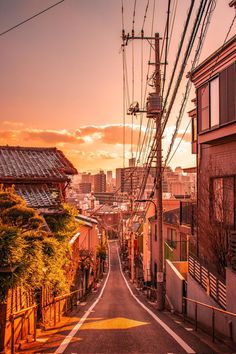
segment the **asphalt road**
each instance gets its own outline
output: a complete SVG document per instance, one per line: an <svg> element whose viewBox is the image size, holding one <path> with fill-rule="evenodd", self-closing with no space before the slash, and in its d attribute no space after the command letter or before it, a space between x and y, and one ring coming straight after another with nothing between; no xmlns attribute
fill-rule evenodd
<svg viewBox="0 0 236 354"><path fill-rule="evenodd" d="M214 353L214 351L190 332L171 319L167 314L158 312L152 309L154 317L134 299L128 288L129 285L139 300L143 302L135 289L129 284L128 286L121 272L116 241L110 244L110 271L106 280L104 290L97 301L90 304L90 311L86 310L84 316L72 331L65 334L65 339L54 353L66 353L70 354L81 353L163 353ZM143 303L146 307L150 309L151 305Z"/></svg>

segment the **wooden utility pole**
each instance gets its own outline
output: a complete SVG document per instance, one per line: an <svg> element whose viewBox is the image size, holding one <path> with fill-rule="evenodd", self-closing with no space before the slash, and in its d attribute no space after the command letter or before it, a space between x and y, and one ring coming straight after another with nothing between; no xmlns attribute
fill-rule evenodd
<svg viewBox="0 0 236 354"><path fill-rule="evenodd" d="M157 293L157 310L163 310L165 302L163 264L164 259L163 254L164 254L163 231L162 226L163 222L162 191L162 127L161 123L162 113L161 81L160 60L160 51L159 44L160 40L159 33L155 33L155 37L145 37L142 31L141 37L132 35L133 36L123 34L123 45L126 45L130 39L138 39L155 40L155 73L154 78L155 92L149 94L147 101L147 118L154 119L156 127L155 141L156 145L155 155L156 159L156 173L155 190L156 200L155 200L157 220L157 233L158 249L157 272ZM141 112L146 112L140 110L135 106L129 110L131 114Z"/></svg>
<svg viewBox="0 0 236 354"><path fill-rule="evenodd" d="M162 226L163 222L162 192L162 128L161 123L162 109L157 113L156 113L154 117L156 125L156 191L157 219L157 231L158 249L157 272L157 306L158 310L163 310L165 301L164 294L164 289L163 262L163 230ZM162 107L161 100L161 84L160 61L160 56L159 41L160 43L159 33L155 33L155 90L157 97L157 101L161 102L160 103L160 107Z"/></svg>

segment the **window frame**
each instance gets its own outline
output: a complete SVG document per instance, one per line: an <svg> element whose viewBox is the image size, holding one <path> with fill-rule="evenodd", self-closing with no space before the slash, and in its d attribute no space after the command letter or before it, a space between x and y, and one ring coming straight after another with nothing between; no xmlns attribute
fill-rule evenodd
<svg viewBox="0 0 236 354"><path fill-rule="evenodd" d="M225 114L228 119L230 115L230 111L228 107L228 103L232 98L234 92L236 95L236 60L221 71L216 75L203 83L197 88L197 124L198 134L200 135L231 124L236 123L236 99L234 102L234 114L233 119L229 120L224 119L223 114ZM211 113L212 115L211 108L211 94L210 83L218 77L219 83L219 124L212 126ZM200 110L199 97L198 93L204 86L208 86L209 96L209 128L206 129L202 129L202 115L200 114ZM228 95L228 94L224 97L222 93L224 79L223 80L224 75L226 78L225 86L228 90L233 81L234 84L234 90L232 94ZM229 80L231 70L234 70L235 76L232 80ZM224 107L226 111L224 113ZM226 102L223 100L226 99Z"/></svg>
<svg viewBox="0 0 236 354"><path fill-rule="evenodd" d="M236 175L218 175L220 176L215 176L210 178L210 184L209 203L210 201L209 219L211 223L217 223L218 225L222 223L227 227L231 229L236 230ZM228 211L223 209L224 212L222 216L223 218L222 222L218 220L215 216L214 207L215 207L214 202L215 201L214 194L213 183L214 185L214 180L218 179L222 179L223 181L223 204L224 202L224 179L228 179L226 178L233 178L233 199L234 197L233 206L233 224L227 222L226 214L224 214Z"/></svg>

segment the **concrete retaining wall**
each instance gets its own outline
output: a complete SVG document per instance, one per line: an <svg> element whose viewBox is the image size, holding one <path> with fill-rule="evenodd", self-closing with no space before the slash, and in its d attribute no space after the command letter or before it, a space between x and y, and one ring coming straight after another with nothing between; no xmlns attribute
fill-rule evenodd
<svg viewBox="0 0 236 354"><path fill-rule="evenodd" d="M188 285L187 286L187 297L194 300L201 302L205 304L219 308L221 308L192 277L192 276L188 274L187 281ZM215 331L228 337L232 336L231 335L231 318L224 314L215 311ZM212 310L197 304L197 319L199 323L212 330ZM187 307L187 316L195 320L195 304L188 302ZM233 337L235 341L236 339L235 334ZM234 333L236 331L233 329Z"/></svg>
<svg viewBox="0 0 236 354"><path fill-rule="evenodd" d="M177 269L174 264L177 263L180 268L182 267L178 264L182 262L172 262L168 260L166 260L166 294L171 303L174 308L174 310L180 313L182 313L182 299L183 295L184 283L185 279Z"/></svg>

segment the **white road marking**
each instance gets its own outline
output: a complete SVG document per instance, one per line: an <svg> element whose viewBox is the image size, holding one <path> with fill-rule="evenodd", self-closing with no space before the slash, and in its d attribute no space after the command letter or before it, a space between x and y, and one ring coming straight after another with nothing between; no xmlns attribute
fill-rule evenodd
<svg viewBox="0 0 236 354"><path fill-rule="evenodd" d="M184 328L188 331L193 331L193 328L186 328L186 327Z"/></svg>
<svg viewBox="0 0 236 354"><path fill-rule="evenodd" d="M77 323L71 331L62 342L55 352L53 353L58 354L59 354L63 353L75 335L80 328L83 324L92 311L94 307L95 307L102 297L104 291L107 284L108 279L110 274L110 249L109 252L109 265L107 277L104 284L102 289L98 297L95 301L85 313L78 323Z"/></svg>
<svg viewBox="0 0 236 354"><path fill-rule="evenodd" d="M130 287L122 271L121 263L119 255L118 249L117 247L117 251L120 268L120 271L123 278L130 293L134 299L138 302L140 306L146 310L155 320L158 324L164 328L169 335L173 337L180 346L189 354L195 354L196 352L180 337L168 326L155 314L147 307L135 296Z"/></svg>

